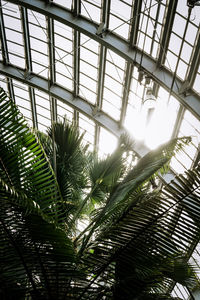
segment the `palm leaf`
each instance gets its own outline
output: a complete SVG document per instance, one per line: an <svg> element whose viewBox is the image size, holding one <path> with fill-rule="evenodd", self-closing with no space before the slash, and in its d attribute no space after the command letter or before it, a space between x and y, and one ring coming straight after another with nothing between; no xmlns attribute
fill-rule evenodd
<svg viewBox="0 0 200 300"><path fill-rule="evenodd" d="M76 266L76 257L73 245L71 241L63 230L58 228L58 224L63 226L63 219L61 207L63 202L55 176L41 145L38 141L36 136L30 130L13 102L7 98L5 93L1 88L0 93L0 177L0 263L0 281L1 289L0 294L2 299L16 299L13 295L19 298L31 297L31 299L62 299L65 297L74 299L74 289L78 295L78 290L82 287L85 281L85 276L83 272L78 270ZM70 283L77 281L76 287Z"/></svg>
<svg viewBox="0 0 200 300"><path fill-rule="evenodd" d="M141 272L147 274L149 280L150 276L149 270L155 269L161 271L163 281L163 275L191 287L194 285L194 278L189 277L192 271L187 265L188 251L199 239L199 212L200 166L192 170L188 171L185 176L181 175L159 193L154 192L146 194L140 190L135 193L136 203L119 218L115 223L111 222L111 227L108 219L101 231L99 227L99 233L94 242L90 242L90 249L87 260L90 264L91 270L95 275L93 282L105 280L107 274L113 273L112 277L116 279L116 270L120 268L121 276L125 282L120 283L120 288L124 292L128 286L133 296L133 290L136 291L141 281ZM165 269L159 262L161 258L167 257L172 261L174 266L184 256L183 264L179 264L179 273L174 272L175 268L166 270L171 265L164 261ZM159 281L151 282L145 281L145 286L149 286L150 290L155 292L158 288ZM161 281L159 293L167 292L167 288L171 281L168 280L165 287ZM137 278L133 277L135 268L137 271ZM153 274L153 278L157 278L157 274ZM112 282L110 282L110 287L112 290ZM128 275L130 271L131 280ZM126 274L128 276L126 281ZM130 288L130 281L132 288ZM154 287L155 282L156 289Z"/></svg>
<svg viewBox="0 0 200 300"><path fill-rule="evenodd" d="M44 214L50 217L53 217L55 222L59 220L59 210L56 210L56 206L62 201L58 186L56 183L55 176L43 150L36 137L29 129L24 119L12 101L6 97L5 93L1 88L0 93L0 171L1 177L4 181L4 183L9 185L17 191L20 190L30 199L40 207Z"/></svg>
<svg viewBox="0 0 200 300"><path fill-rule="evenodd" d="M71 232L76 229L72 225L72 220L73 216L77 211L83 201L83 196L85 195L84 190L88 183L88 171L87 166L88 162L87 151L87 146L82 146L83 135L80 134L76 126L69 124L65 118L64 120L56 123L50 128L48 129L47 136L39 132L37 133L42 143L45 150L50 161L53 167L54 161L53 147L55 151L56 173L57 181L60 189L63 200L60 210L62 210L62 214L65 219L65 222L68 228ZM81 209L81 214L85 213Z"/></svg>

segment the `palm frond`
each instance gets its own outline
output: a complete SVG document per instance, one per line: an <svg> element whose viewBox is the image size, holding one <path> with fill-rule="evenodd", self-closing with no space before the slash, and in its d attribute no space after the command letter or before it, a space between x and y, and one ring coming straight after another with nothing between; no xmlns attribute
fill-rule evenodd
<svg viewBox="0 0 200 300"><path fill-rule="evenodd" d="M1 299L16 299L13 295L16 291L16 296L24 300L26 296L32 299L62 299L65 297L70 299L74 289L75 289L78 295L78 289L85 283L85 274L77 269L76 264L76 255L72 242L63 230L58 228L59 224L63 228L63 220L62 211L59 207L63 205L63 200L55 176L41 145L34 134L29 129L24 119L12 101L8 99L4 91L0 89L0 176L0 271ZM79 285L75 287L71 283L73 277L73 282L78 278Z"/></svg>
<svg viewBox="0 0 200 300"><path fill-rule="evenodd" d="M90 262L91 272L95 273L95 278L93 282L106 280L107 274L111 274L116 279L116 271L121 273L122 285L120 280L119 284L123 294L128 287L133 294L132 288L130 289L130 281L134 291L136 291L139 285L143 291L141 281L146 273L149 281L149 283L145 280L145 285L155 292L157 290L159 281L155 281L156 290L150 279L151 270L154 280L158 280L158 274L154 272L154 267L156 272L160 272L160 278L166 277L191 287L195 284L195 276L190 276L193 272L191 267L187 265L188 255L188 251L193 245L199 241L200 228L199 227L199 205L200 175L200 168L199 166L183 175L177 176L173 182L164 188L160 193L154 192L146 194L139 190L136 194L138 198L135 205L124 214L110 226L108 218L104 226L98 231L94 241L90 243L89 248L93 250L89 252L87 262ZM165 287L161 281L160 285L163 290L159 290L159 293L165 293L170 282ZM131 276L138 274L137 277L129 277L129 271ZM163 261L164 256L169 258ZM112 288L112 282L110 282L110 288ZM164 263L164 267L160 266Z"/></svg>
<svg viewBox="0 0 200 300"><path fill-rule="evenodd" d="M9 186L20 192L20 189L26 197L30 199L39 206L43 213L50 217L53 217L55 223L59 221L59 210L56 209L57 204L61 202L62 198L60 194L58 184L57 186L54 173L48 162L45 154L35 135L30 130L26 124L25 120L11 100L7 98L5 93L1 88L0 93L0 170L0 174L4 184Z"/></svg>
<svg viewBox="0 0 200 300"><path fill-rule="evenodd" d="M88 183L88 171L87 166L88 162L87 151L87 146L83 146L82 142L83 138L83 134L80 134L76 126L71 124L65 119L56 123L50 128L48 130L47 135L38 132L38 134L52 166L53 166L54 162L53 145L55 143L56 171L56 175L58 184L63 198L63 202L61 203L60 208L62 211L63 218L65 218L65 222L68 228L73 232L74 224L72 229L72 223L73 216L77 211L83 201L84 191L85 187ZM80 213L83 214L83 209Z"/></svg>
<svg viewBox="0 0 200 300"><path fill-rule="evenodd" d="M107 198L106 204L102 207L102 211L100 213L96 218L96 222L92 230L93 231L105 221L112 217L116 220L117 219L116 212L120 216L125 212L123 211L128 209L128 207L136 204L136 198L131 196L137 189L143 187L145 182L150 179L164 169L169 162L172 156L176 152L181 150L185 144L189 143L190 138L186 137L187 138L174 139L161 146L156 150L151 151L146 155L142 158L139 161L133 169L128 172L128 173L121 182L117 182ZM88 236L92 236L90 232Z"/></svg>

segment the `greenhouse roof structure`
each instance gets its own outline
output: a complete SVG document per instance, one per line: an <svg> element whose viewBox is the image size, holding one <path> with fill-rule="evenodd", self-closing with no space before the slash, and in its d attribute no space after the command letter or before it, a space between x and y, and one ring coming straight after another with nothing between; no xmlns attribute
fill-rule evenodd
<svg viewBox="0 0 200 300"><path fill-rule="evenodd" d="M98 151L99 155L111 153L116 147L118 139L122 133L129 132L135 141L133 149L138 157L144 156L147 152L173 137L184 136L192 136L192 143L171 161L171 173L180 173L198 164L200 157L200 1L172 0L33 0L12 0L6 1L0 0L0 84L16 103L30 126L44 132L54 122L65 117L79 126L81 132L85 132L84 141L90 144L90 150ZM175 287L174 294L189 300L189 294L180 287ZM195 260L199 260L198 246L194 252Z"/></svg>

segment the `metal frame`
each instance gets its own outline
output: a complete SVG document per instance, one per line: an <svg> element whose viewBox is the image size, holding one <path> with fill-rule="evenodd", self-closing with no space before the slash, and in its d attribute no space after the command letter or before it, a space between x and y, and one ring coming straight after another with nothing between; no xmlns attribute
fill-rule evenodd
<svg viewBox="0 0 200 300"><path fill-rule="evenodd" d="M200 120L200 96L194 93L194 91L190 91L186 94L182 93L181 89L183 84L182 80L176 77L176 84L174 84L174 75L168 69L163 66L159 67L158 62L148 55L138 49L130 49L129 42L126 41L112 33L111 32L102 37L96 34L97 30L97 26L91 21L80 16L78 17L74 17L73 13L68 10L53 3L45 3L44 1L36 0L28 1L30 0L19 0L17 5L21 5L27 8L32 9L49 17L61 22L90 37L106 47L117 53L128 61L134 64L144 70L144 72L153 78L153 80L170 92L189 110ZM10 2L15 3L15 0L10 0ZM167 36L169 40L170 31ZM199 51L197 49L197 54L200 53L200 48ZM164 34L163 36L163 44L164 42ZM166 30L168 26L165 26ZM171 1L170 3L175 2Z"/></svg>
<svg viewBox="0 0 200 300"><path fill-rule="evenodd" d="M2 54L4 63L7 64L9 63L8 49L6 39L4 23L2 14L2 10L1 1L0 2L0 36L1 40Z"/></svg>
<svg viewBox="0 0 200 300"><path fill-rule="evenodd" d="M164 64L165 58L165 54L169 44L170 39L170 35L171 33L175 15L178 2L179 1L170 0L167 11L166 18L166 22L167 26L164 27L162 34L161 42L160 47L157 63L158 68L159 67Z"/></svg>
<svg viewBox="0 0 200 300"><path fill-rule="evenodd" d="M126 67L124 83L123 89L122 104L121 110L120 123L120 127L123 126L124 121L126 113L128 102L129 93L131 82L131 77L133 70L133 65L129 62L127 62Z"/></svg>
<svg viewBox="0 0 200 300"><path fill-rule="evenodd" d="M158 92L159 86L163 87L179 100L181 104L176 120L172 136L177 138L186 107L189 110L200 120L200 96L193 91L192 88L200 62L200 28L198 34L191 61L189 65L186 79L184 82L164 66L177 6L177 1L170 0L165 15L165 23L162 32L159 52L156 60L142 50L137 48L138 28L139 30L142 1L135 0L133 5L130 23L129 40L126 41L113 33L109 31L110 4L112 0L102 0L101 19L101 25L102 32L95 23L81 16L81 0L72 0L72 12L56 4L50 0L45 1L37 0L18 0L17 4L21 6L21 16L24 40L25 58L26 66L25 70L9 64L9 56L3 19L2 14L2 9L0 6L0 33L2 48L3 62L0 62L0 73L7 77L8 91L11 97L14 101L14 94L13 79L19 81L28 85L32 116L33 125L34 129L38 127L35 94L35 88L49 94L51 118L52 123L57 120L57 98L74 109L73 121L78 125L79 121L79 112L85 115L94 121L95 125L94 150L98 152L100 132L100 127L104 127L117 137L126 131L123 127L127 109L132 75L134 66L137 66L144 76L150 77L153 81L153 92L155 96ZM121 112L119 123L106 114L102 110L103 94L106 62L106 53L110 49L126 60L126 67L124 75ZM54 47L54 19L74 29L73 42L74 57L73 66L73 91L71 92L64 88L56 84L55 50ZM99 54L97 96L96 103L93 105L88 101L79 96L80 52L80 38L81 32L99 43ZM27 9L31 9L47 16L48 49L49 69L49 77L48 80L32 72L32 65L31 50L28 21ZM145 155L149 150L142 142L135 142L133 149L140 158ZM174 177L174 173L170 171L162 179L165 183L171 181ZM200 160L200 152L199 151L193 161L194 165ZM159 12L161 1L157 1L158 5L156 20L158 20ZM56 174L56 167L55 145L54 146L54 168ZM15 0L7 1L16 4ZM180 59L181 48L178 57ZM154 40L156 30L152 39ZM186 26L184 35L186 34ZM184 40L182 42L182 48Z"/></svg>
<svg viewBox="0 0 200 300"><path fill-rule="evenodd" d="M95 106L87 102L82 98L80 96L74 97L73 93L53 83L49 88L49 81L41 76L33 74L27 78L26 73L24 70L13 66L5 65L2 63L0 63L0 68L3 75L13 79L17 80L26 84L33 88L36 88L48 94L52 97L58 99L72 107L76 110L82 113L91 119L96 123L105 128L115 135L116 137L120 137L121 134L125 132L125 128L119 128L119 124L105 113L101 111L94 115L93 110L94 112ZM134 150L138 156L143 156L150 150L142 143L136 143Z"/></svg>
<svg viewBox="0 0 200 300"><path fill-rule="evenodd" d="M108 31L110 8L110 1L103 0L103 3L101 20L104 24L104 31L102 35L97 35L97 25L80 15L80 0L73 0L72 12L50 1L29 0L19 0L17 4L22 6L21 10L25 47L26 70L20 70L16 67L9 66L8 48L7 50L5 31L3 24L2 11L0 17L1 25L1 31L2 49L4 60L0 65L3 74L9 78L9 90L12 90L12 77L23 82L30 85L29 91L32 110L33 126L37 128L37 117L35 103L33 86L50 94L50 100L52 108L52 114L51 118L53 122L56 120L56 97L74 108L74 122L78 124L79 115L79 111L83 113L95 121L96 127L95 131L97 136L95 138L94 145L97 150L98 146L99 134L100 130L99 125L104 127L117 136L118 136L124 131L123 127L127 106L133 65L139 66L143 70L145 74L151 77L157 87L160 85L167 89L173 95L200 120L200 96L191 91L191 87L194 80L194 74L193 67L196 72L200 58L198 46L200 42L200 32L199 36L188 76L189 85L185 94L184 83L162 65L164 61L164 54L169 42L171 30L175 13L176 5L174 1L170 0L166 18L169 22L169 26L164 27L160 53L157 61L134 46L137 38L137 31L139 24L139 16L141 9L141 1L135 1L132 12L132 19L130 35L130 41L126 41L112 33ZM124 81L123 86L123 95L120 119L119 123L101 111L102 105L105 70L106 54L107 49L113 50L127 61ZM74 28L74 50L76 50L74 57L74 75L73 73L74 88L72 93L62 88L55 84L55 57L54 44L53 19ZM100 46L98 77L97 103L92 105L82 98L78 96L79 92L78 87L80 66L79 68L80 52L80 32L99 42ZM49 71L49 81L32 73L30 44L27 17L27 9L32 9L47 16L48 27ZM136 144L135 151L140 156L142 156L149 150L143 145ZM178 114L176 124L180 123L180 117ZM16 4L15 0L8 1ZM173 83L176 79L176 84Z"/></svg>

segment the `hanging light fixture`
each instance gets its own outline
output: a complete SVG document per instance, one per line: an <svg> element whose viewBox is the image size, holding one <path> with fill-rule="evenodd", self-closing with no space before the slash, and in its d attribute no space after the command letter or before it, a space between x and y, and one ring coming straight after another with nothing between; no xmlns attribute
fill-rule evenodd
<svg viewBox="0 0 200 300"><path fill-rule="evenodd" d="M153 88L150 86L149 85L146 89L145 97L143 101L143 108L145 112L146 116L146 122L145 126L147 127L152 119L153 114L155 110L156 100L156 98L154 94L153 93Z"/></svg>

